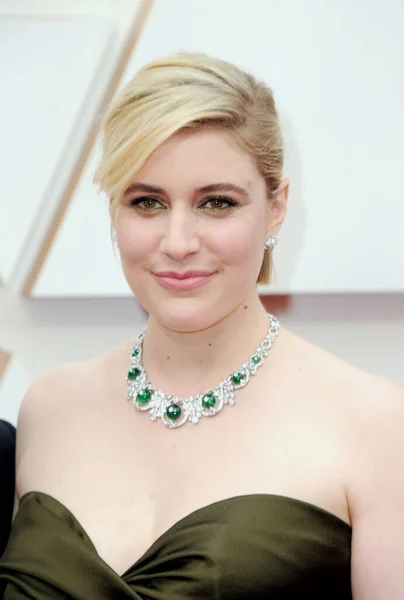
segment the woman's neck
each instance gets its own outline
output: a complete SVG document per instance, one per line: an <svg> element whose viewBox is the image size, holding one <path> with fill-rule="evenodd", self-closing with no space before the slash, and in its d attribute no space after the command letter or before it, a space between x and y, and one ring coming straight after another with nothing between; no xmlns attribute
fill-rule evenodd
<svg viewBox="0 0 404 600"><path fill-rule="evenodd" d="M267 333L269 322L266 312L256 294L217 323L201 331L189 333L180 333L169 330L152 318L149 319L147 331L143 344L143 362L149 379L154 385L166 393L184 397L195 394L215 385L221 380L240 367L254 352Z"/></svg>

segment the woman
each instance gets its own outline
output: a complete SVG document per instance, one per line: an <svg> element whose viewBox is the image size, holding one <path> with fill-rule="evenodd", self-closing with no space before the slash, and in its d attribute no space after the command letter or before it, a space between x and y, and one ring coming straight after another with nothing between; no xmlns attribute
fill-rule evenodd
<svg viewBox="0 0 404 600"><path fill-rule="evenodd" d="M289 183L282 175L283 153L279 122L270 89L231 64L199 54L183 53L152 62L136 74L110 106L103 122L103 156L95 180L110 197L112 226L128 283L149 316L145 335L104 356L84 364L64 366L35 383L24 400L19 417L17 452L17 491L19 506L2 564L3 598L148 599L291 598L377 600L404 597L402 576L404 515L404 402L402 390L389 381L360 371L284 329L261 305L255 285L268 279L272 254L286 211Z"/></svg>

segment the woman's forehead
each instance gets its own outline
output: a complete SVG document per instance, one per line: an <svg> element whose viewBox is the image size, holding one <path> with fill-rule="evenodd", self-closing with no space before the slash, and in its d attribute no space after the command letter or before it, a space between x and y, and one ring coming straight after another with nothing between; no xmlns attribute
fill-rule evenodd
<svg viewBox="0 0 404 600"><path fill-rule="evenodd" d="M225 183L249 190L253 187L256 179L262 179L252 158L240 149L230 132L207 130L185 135L176 135L168 140L152 153L141 169L133 176L133 182L144 183L164 187L163 182L182 181L200 187Z"/></svg>

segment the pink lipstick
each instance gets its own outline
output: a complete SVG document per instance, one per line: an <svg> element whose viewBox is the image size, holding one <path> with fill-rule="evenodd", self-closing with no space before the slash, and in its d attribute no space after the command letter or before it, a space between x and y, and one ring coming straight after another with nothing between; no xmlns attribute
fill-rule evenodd
<svg viewBox="0 0 404 600"><path fill-rule="evenodd" d="M183 291L194 289L201 286L209 281L213 276L215 272L197 271L188 271L183 273L179 273L170 271L164 271L153 273L153 275L157 282L165 288Z"/></svg>

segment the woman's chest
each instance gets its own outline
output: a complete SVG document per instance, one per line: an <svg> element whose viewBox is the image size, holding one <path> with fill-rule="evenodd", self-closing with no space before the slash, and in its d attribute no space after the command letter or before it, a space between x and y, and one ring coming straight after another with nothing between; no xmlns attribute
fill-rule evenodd
<svg viewBox="0 0 404 600"><path fill-rule="evenodd" d="M258 400L255 409L224 413L195 426L190 424L177 431L164 429L161 423L148 422L147 415L129 412L111 421L111 414L98 414L90 427L76 423L74 441L59 427L57 440L50 438L45 445L41 444L22 461L19 477L19 494L34 490L44 491L59 500L74 514L89 536L101 557L118 572L124 572L157 539L177 522L193 512L213 503L233 497L260 494L289 496L319 506L348 521L348 512L341 484L341 466L338 461L338 450L320 422L316 424L309 418L286 416L281 408L270 411L263 402L261 412Z"/></svg>

